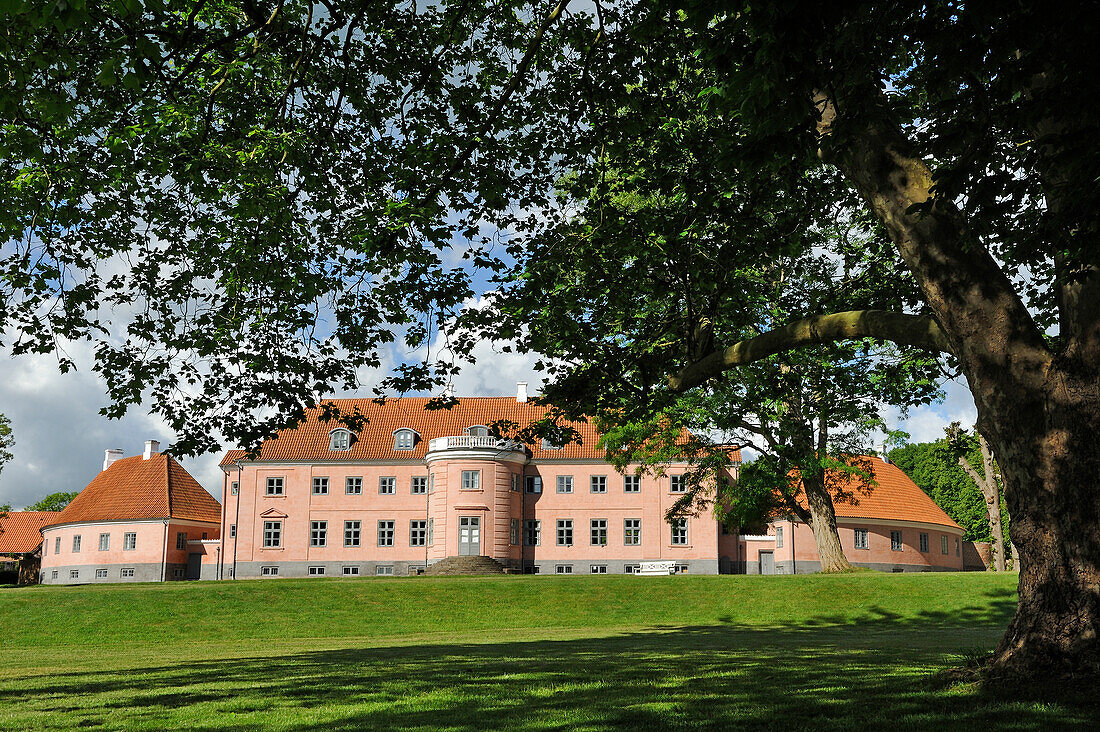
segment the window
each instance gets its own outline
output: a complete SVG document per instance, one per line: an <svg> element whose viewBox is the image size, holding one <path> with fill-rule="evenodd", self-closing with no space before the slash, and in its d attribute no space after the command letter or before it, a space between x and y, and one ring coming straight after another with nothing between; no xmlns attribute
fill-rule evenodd
<svg viewBox="0 0 1100 732"><path fill-rule="evenodd" d="M572 546L573 542L573 521L570 519L561 519L556 521L557 533L557 545L562 546Z"/></svg>
<svg viewBox="0 0 1100 732"><path fill-rule="evenodd" d="M136 532L128 532L124 533L123 544L123 550L136 550Z"/></svg>
<svg viewBox="0 0 1100 732"><path fill-rule="evenodd" d="M361 521L344 521L344 547L357 547L361 545Z"/></svg>
<svg viewBox="0 0 1100 732"><path fill-rule="evenodd" d="M674 519L671 523L671 545L688 545L688 531L686 518L679 519Z"/></svg>
<svg viewBox="0 0 1100 732"><path fill-rule="evenodd" d="M556 565L556 574L573 574L573 569L572 565Z"/></svg>
<svg viewBox="0 0 1100 732"><path fill-rule="evenodd" d="M681 574L688 572L689 565L685 564L674 564L673 567L674 573Z"/></svg>
<svg viewBox="0 0 1100 732"><path fill-rule="evenodd" d="M926 533L919 533L919 550L925 553L929 552L929 535Z"/></svg>
<svg viewBox="0 0 1100 732"><path fill-rule="evenodd" d="M854 548L859 549L869 549L868 538L868 529L858 529L854 529Z"/></svg>
<svg viewBox="0 0 1100 732"><path fill-rule="evenodd" d="M520 540L520 528L521 524L519 519L510 519L510 545L518 545Z"/></svg>
<svg viewBox="0 0 1100 732"><path fill-rule="evenodd" d="M110 544L110 533L101 533L99 536L99 551L108 551Z"/></svg>
<svg viewBox="0 0 1100 732"><path fill-rule="evenodd" d="M600 565L594 564L590 566L590 572L593 574L607 574L607 565Z"/></svg>
<svg viewBox="0 0 1100 732"><path fill-rule="evenodd" d="M135 577L135 568L124 568L126 567L120 569L120 578L131 578Z"/></svg>
<svg viewBox="0 0 1100 732"><path fill-rule="evenodd" d="M901 531L890 531L891 543L891 549L895 551L901 551L903 547Z"/></svg>
<svg viewBox="0 0 1100 732"><path fill-rule="evenodd" d="M429 517L427 527L427 540L429 545L434 545L434 519Z"/></svg>
<svg viewBox="0 0 1100 732"><path fill-rule="evenodd" d="M591 519L591 544L595 546L606 546L608 542L607 523L607 519Z"/></svg>
<svg viewBox="0 0 1100 732"><path fill-rule="evenodd" d="M206 532L202 532L201 536L201 540L206 541L208 538L208 533Z"/></svg>
<svg viewBox="0 0 1100 732"><path fill-rule="evenodd" d="M640 493L640 476L636 475L627 475L623 477L624 493Z"/></svg>
<svg viewBox="0 0 1100 732"><path fill-rule="evenodd" d="M351 432L345 429L336 429L330 432L330 450L335 451L349 451L351 442Z"/></svg>
<svg viewBox="0 0 1100 732"><path fill-rule="evenodd" d="M230 491L231 495L235 496L239 494L239 482L233 481L231 484L231 489Z"/></svg>
<svg viewBox="0 0 1100 732"><path fill-rule="evenodd" d="M96 569L96 579L108 579L108 570L105 568Z"/></svg>
<svg viewBox="0 0 1100 732"><path fill-rule="evenodd" d="M775 526L775 544L776 548L782 548L784 539L782 526Z"/></svg>
<svg viewBox="0 0 1100 732"><path fill-rule="evenodd" d="M675 493L682 493L686 491L686 485L683 475L670 475L670 492Z"/></svg>
<svg viewBox="0 0 1100 732"><path fill-rule="evenodd" d="M187 536L186 532L177 532L176 541L176 549L181 550L186 548Z"/></svg>
<svg viewBox="0 0 1100 732"><path fill-rule="evenodd" d="M327 521L311 521L310 530L310 547L327 547Z"/></svg>
<svg viewBox="0 0 1100 732"><path fill-rule="evenodd" d="M81 535L76 535L73 537L72 552L76 553L81 551Z"/></svg>
<svg viewBox="0 0 1100 732"><path fill-rule="evenodd" d="M395 523L393 520L382 520L378 522L378 547L390 547L394 545Z"/></svg>
<svg viewBox="0 0 1100 732"><path fill-rule="evenodd" d="M376 568L376 576L392 576L394 573L394 567L391 565L377 565Z"/></svg>
<svg viewBox="0 0 1100 732"><path fill-rule="evenodd" d="M379 477L379 494L386 495L391 495L396 493L396 477Z"/></svg>
<svg viewBox="0 0 1100 732"><path fill-rule="evenodd" d="M348 495L358 495L362 494L362 487L363 481L362 477L347 477L345 483L345 493Z"/></svg>
<svg viewBox="0 0 1100 732"><path fill-rule="evenodd" d="M960 556L961 553L960 548L960 539L957 537L955 537L955 550L956 556Z"/></svg>
<svg viewBox="0 0 1100 732"><path fill-rule="evenodd" d="M283 496L285 487L284 482L284 477L268 477L266 480L266 496Z"/></svg>
<svg viewBox="0 0 1100 732"><path fill-rule="evenodd" d="M52 570L51 573L51 579L57 579L59 575L59 574L58 570Z"/></svg>
<svg viewBox="0 0 1100 732"><path fill-rule="evenodd" d="M427 530L427 520L412 520L410 523L410 546L417 547L426 546Z"/></svg>
<svg viewBox="0 0 1100 732"><path fill-rule="evenodd" d="M635 546L640 545L640 529L641 519L624 519L624 545L631 546Z"/></svg>
<svg viewBox="0 0 1100 732"><path fill-rule="evenodd" d="M281 547L282 521L264 521L263 548L277 548Z"/></svg>
<svg viewBox="0 0 1100 732"><path fill-rule="evenodd" d="M261 576L279 576L279 566L261 566Z"/></svg>
<svg viewBox="0 0 1100 732"><path fill-rule="evenodd" d="M560 494L569 494L573 493L573 476L557 476L556 481L556 492Z"/></svg>
<svg viewBox="0 0 1100 732"><path fill-rule="evenodd" d="M61 537L57 537L55 540L55 548L54 552L55 554L59 554L60 553L61 541Z"/></svg>
<svg viewBox="0 0 1100 732"><path fill-rule="evenodd" d="M633 574L637 573L640 569L640 564L624 564L624 574Z"/></svg>
<svg viewBox="0 0 1100 732"><path fill-rule="evenodd" d="M547 438L542 438L541 443L541 449L546 450L562 450L562 445L556 444Z"/></svg>
<svg viewBox="0 0 1100 732"><path fill-rule="evenodd" d="M524 543L528 546L539 546L541 543L541 520L525 520L524 525Z"/></svg>
<svg viewBox="0 0 1100 732"><path fill-rule="evenodd" d="M525 476L525 490L527 493L538 494L542 492L542 478L539 476Z"/></svg>
<svg viewBox="0 0 1100 732"><path fill-rule="evenodd" d="M590 491L593 493L607 493L607 480L606 476L591 476L590 481Z"/></svg>
<svg viewBox="0 0 1100 732"><path fill-rule="evenodd" d="M435 478L434 474L429 474L428 489L429 493L433 493L435 485Z"/></svg>
<svg viewBox="0 0 1100 732"><path fill-rule="evenodd" d="M461 478L461 486L462 490L478 490L480 487L480 471L475 470L471 471L462 471Z"/></svg>
<svg viewBox="0 0 1100 732"><path fill-rule="evenodd" d="M426 494L427 492L428 476L413 476L411 479L411 493L415 495L418 494Z"/></svg>
<svg viewBox="0 0 1100 732"><path fill-rule="evenodd" d="M323 566L309 566L308 569L308 576L324 576L326 573L326 568Z"/></svg>
<svg viewBox="0 0 1100 732"><path fill-rule="evenodd" d="M235 538L236 536L236 525L231 523L230 528L230 538Z"/></svg>
<svg viewBox="0 0 1100 732"><path fill-rule="evenodd" d="M342 574L345 576L358 576L360 573L360 567L356 566L342 566Z"/></svg>
<svg viewBox="0 0 1100 732"><path fill-rule="evenodd" d="M415 444L415 438L416 434L413 430L407 429L399 429L394 434L394 451L408 451L413 449Z"/></svg>
<svg viewBox="0 0 1100 732"><path fill-rule="evenodd" d="M949 553L948 537L945 535L941 535L941 553L945 555Z"/></svg>
<svg viewBox="0 0 1100 732"><path fill-rule="evenodd" d="M520 489L520 482L521 476L517 473L513 473L511 476L511 490L514 492L518 492Z"/></svg>
<svg viewBox="0 0 1100 732"><path fill-rule="evenodd" d="M485 437L489 436L489 431L487 427L479 425L475 425L467 428L465 434L476 437Z"/></svg>
<svg viewBox="0 0 1100 732"><path fill-rule="evenodd" d="M312 494L317 495L329 495L329 478L322 476L315 476L312 480Z"/></svg>
<svg viewBox="0 0 1100 732"><path fill-rule="evenodd" d="M184 578L184 570L181 568L177 568L173 570L173 577L178 578Z"/></svg>
<svg viewBox="0 0 1100 732"><path fill-rule="evenodd" d="M69 575L70 579L78 579L79 577L79 570L70 570Z"/></svg>

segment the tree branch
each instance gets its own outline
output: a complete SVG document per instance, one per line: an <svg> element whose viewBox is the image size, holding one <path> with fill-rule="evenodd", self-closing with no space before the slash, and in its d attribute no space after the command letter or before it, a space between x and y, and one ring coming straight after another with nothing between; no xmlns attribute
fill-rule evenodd
<svg viewBox="0 0 1100 732"><path fill-rule="evenodd" d="M740 342L711 354L668 377L667 382L671 389L678 392L685 391L736 366L747 364L793 348L859 338L872 338L951 354L952 349L939 325L931 317L872 310L858 310L806 318Z"/></svg>

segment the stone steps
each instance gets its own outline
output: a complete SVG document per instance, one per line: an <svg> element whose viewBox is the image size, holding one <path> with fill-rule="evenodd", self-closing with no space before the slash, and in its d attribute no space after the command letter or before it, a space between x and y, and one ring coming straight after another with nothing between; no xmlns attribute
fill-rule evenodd
<svg viewBox="0 0 1100 732"><path fill-rule="evenodd" d="M490 575L507 573L505 566L490 557L484 556L451 556L432 564L427 567L425 574L433 576L478 575Z"/></svg>

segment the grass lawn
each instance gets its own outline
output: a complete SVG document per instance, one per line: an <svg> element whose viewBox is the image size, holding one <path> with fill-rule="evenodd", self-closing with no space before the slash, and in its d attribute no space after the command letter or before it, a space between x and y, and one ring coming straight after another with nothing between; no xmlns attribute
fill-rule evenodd
<svg viewBox="0 0 1100 732"><path fill-rule="evenodd" d="M366 727L598 729L609 728L1017 728L1093 726L1100 708L989 699L976 686L940 684L933 675L992 649L1014 609L1016 576L980 573L900 575L861 573L830 577L685 576L644 578L625 576L359 579L330 579L0 589L0 728L362 728Z"/></svg>

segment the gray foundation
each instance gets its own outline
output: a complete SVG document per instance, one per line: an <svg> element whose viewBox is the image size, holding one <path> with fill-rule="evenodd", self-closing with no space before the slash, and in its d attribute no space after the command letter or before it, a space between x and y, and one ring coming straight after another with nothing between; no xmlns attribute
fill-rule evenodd
<svg viewBox="0 0 1100 732"><path fill-rule="evenodd" d="M589 560L577 560L561 561L527 560L524 564L524 572L530 572L529 566L537 566L539 570L538 575L558 575L557 569L558 565L571 566L573 575L585 575L592 574L591 565L602 565L607 567L606 574L625 574L626 565L637 565L644 561L675 561L673 560L621 560L591 559ZM687 574L719 574L718 559L713 560L691 560L674 563L687 565Z"/></svg>
<svg viewBox="0 0 1100 732"><path fill-rule="evenodd" d="M394 561L390 562L378 561L358 561L336 562L329 561L307 562L244 562L238 561L236 567L236 579L262 579L314 577L320 576L333 577L357 576L362 577L377 576L378 566L394 568L392 576L406 576L417 574L417 570L424 567L424 562ZM278 575L262 575L262 567L278 567ZM232 579L231 569L233 565L230 561L223 569L223 579ZM323 567L325 571L324 575L309 575L309 567ZM343 567L355 567L359 569L359 575L344 575Z"/></svg>
<svg viewBox="0 0 1100 732"><path fill-rule="evenodd" d="M162 563L136 563L134 564L106 564L68 565L44 568L39 574L43 584L52 585L102 584L108 583L161 582ZM183 580L186 574L186 564L169 564L164 567L166 581ZM122 568L134 569L134 577L121 577ZM96 578L96 570L107 570L107 578ZM72 578L69 573L75 569L79 574L78 578ZM183 571L183 576L174 576L176 569ZM55 571L57 576L52 576Z"/></svg>

